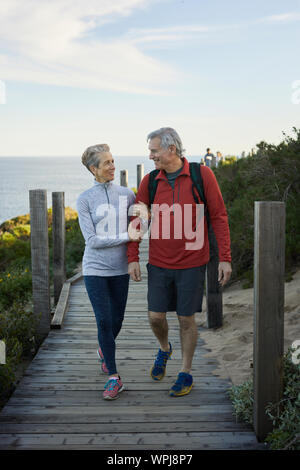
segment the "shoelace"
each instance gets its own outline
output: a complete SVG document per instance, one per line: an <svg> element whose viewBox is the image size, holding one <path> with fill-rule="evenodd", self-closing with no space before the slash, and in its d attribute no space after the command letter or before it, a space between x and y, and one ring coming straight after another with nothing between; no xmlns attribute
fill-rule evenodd
<svg viewBox="0 0 300 470"><path fill-rule="evenodd" d="M164 366L166 363L169 357L169 352L165 352L160 350L156 360L155 363L156 366Z"/></svg>
<svg viewBox="0 0 300 470"><path fill-rule="evenodd" d="M179 378L179 380L178 378L172 388L174 390L179 391L184 384L184 380L183 378Z"/></svg>
<svg viewBox="0 0 300 470"><path fill-rule="evenodd" d="M113 391L116 386L120 386L119 385L117 381L117 379L110 379L106 384L104 388L108 390L109 391Z"/></svg>

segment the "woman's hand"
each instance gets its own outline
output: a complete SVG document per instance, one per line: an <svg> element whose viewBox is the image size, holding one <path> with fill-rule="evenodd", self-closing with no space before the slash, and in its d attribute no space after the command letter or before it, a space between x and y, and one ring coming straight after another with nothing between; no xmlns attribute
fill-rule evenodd
<svg viewBox="0 0 300 470"><path fill-rule="evenodd" d="M132 216L140 217L143 221L148 221L151 217L151 213L147 205L141 201L139 201L139 202L133 205L132 212Z"/></svg>

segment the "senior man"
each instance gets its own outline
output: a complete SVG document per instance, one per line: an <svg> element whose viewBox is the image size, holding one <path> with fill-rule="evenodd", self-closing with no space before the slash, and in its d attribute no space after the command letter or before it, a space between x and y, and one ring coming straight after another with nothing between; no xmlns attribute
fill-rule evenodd
<svg viewBox="0 0 300 470"><path fill-rule="evenodd" d="M209 247L207 218L202 217L203 243L192 243L191 232L197 240L197 230L200 226L197 208L204 203L199 196L196 204L194 185L191 177L189 161L183 156L182 142L176 131L171 128L162 128L148 134L150 158L154 162L156 171L154 179L156 186L155 197L151 199L150 173L143 178L136 197L135 215L143 215L137 208L150 207L152 202L152 216L155 220L155 231L152 224L149 242L148 283L148 305L150 326L160 345L156 359L150 373L153 380L162 380L165 374L167 362L172 353L172 347L168 337L168 324L166 316L167 311L176 311L179 323L182 355L182 366L175 382L169 392L169 396L181 396L189 393L193 385L193 378L190 373L198 336L198 332L194 313L202 311L202 303L206 265L209 260ZM221 287L230 279L231 271L230 238L227 213L217 181L211 169L205 166L201 166L203 186L210 222L217 241L219 254L219 280ZM139 262L139 242L130 242L127 249L128 263L128 271L133 281L139 281L141 277ZM187 234L183 227L189 216L191 220L192 230ZM163 215L166 210L169 216L168 221ZM183 218L178 222L178 214Z"/></svg>

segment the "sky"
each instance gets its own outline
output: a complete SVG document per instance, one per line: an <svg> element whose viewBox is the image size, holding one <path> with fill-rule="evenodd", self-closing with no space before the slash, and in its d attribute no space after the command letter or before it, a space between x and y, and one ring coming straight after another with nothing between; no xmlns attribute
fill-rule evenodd
<svg viewBox="0 0 300 470"><path fill-rule="evenodd" d="M213 152L220 151L225 155L240 155L243 150L247 153L261 141L277 144L283 140L283 131L291 136L293 126L300 128L300 0L254 0L250 2L233 0L68 0L0 0L0 156L79 156L88 146L100 143L108 143L114 155L148 156L147 136L151 131L166 126L175 128L181 137L187 155L204 155L208 146Z"/></svg>

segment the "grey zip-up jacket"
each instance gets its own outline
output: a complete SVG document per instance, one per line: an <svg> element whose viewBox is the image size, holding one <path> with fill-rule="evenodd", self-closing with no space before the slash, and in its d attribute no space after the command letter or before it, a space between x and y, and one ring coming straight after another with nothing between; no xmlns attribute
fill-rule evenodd
<svg viewBox="0 0 300 470"><path fill-rule="evenodd" d="M135 201L135 196L132 190L112 183L100 183L94 180L94 186L80 194L77 200L77 209L80 227L85 241L85 249L82 264L83 275L104 276L112 276L128 274L128 262L126 252L126 245L129 240L127 229L129 220L128 213L128 209Z"/></svg>

